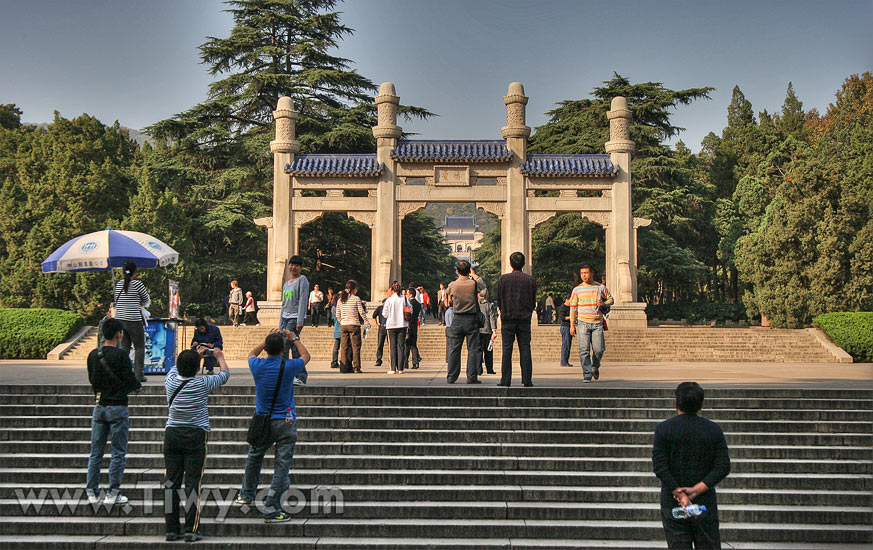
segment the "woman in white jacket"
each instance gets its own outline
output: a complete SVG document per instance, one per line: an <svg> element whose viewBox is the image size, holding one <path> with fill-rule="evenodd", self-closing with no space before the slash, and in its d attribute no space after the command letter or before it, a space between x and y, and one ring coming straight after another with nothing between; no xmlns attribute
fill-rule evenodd
<svg viewBox="0 0 873 550"><path fill-rule="evenodd" d="M406 333L408 325L404 315L404 308L408 306L406 299L401 293L400 284L395 282L391 288L394 294L384 302L382 311L386 321L386 325L389 339L391 367L386 374L403 374L404 365Z"/></svg>

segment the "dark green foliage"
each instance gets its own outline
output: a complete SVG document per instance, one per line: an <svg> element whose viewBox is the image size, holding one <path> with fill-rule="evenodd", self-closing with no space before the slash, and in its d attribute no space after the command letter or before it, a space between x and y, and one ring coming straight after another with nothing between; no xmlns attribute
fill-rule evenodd
<svg viewBox="0 0 873 550"><path fill-rule="evenodd" d="M0 309L0 359L44 359L51 350L84 325L83 317L73 312L55 309L34 308L32 309Z"/></svg>
<svg viewBox="0 0 873 550"><path fill-rule="evenodd" d="M118 124L106 126L87 114L68 121L56 113L53 122L45 127L23 126L12 129L0 129L0 269L0 305L8 307L58 307L72 310L88 318L99 317L109 299L111 275L107 272L74 274L41 274L40 264L52 251L71 238L110 227L120 228L119 220L127 213L130 200L137 187L131 168L135 161L136 145Z"/></svg>
<svg viewBox="0 0 873 550"><path fill-rule="evenodd" d="M821 328L835 344L843 349L853 357L856 362L873 362L873 312L835 312L815 316L812 321L813 326Z"/></svg>
<svg viewBox="0 0 873 550"><path fill-rule="evenodd" d="M410 284L417 286L422 286L427 290L431 291L439 288L439 284L452 280L455 276L454 271L454 261L434 219L422 212L416 212L405 217L402 223L402 255L401 262L402 274L402 283L405 287Z"/></svg>
<svg viewBox="0 0 873 550"><path fill-rule="evenodd" d="M653 226L640 230L640 258L639 281L640 295L649 301L696 299L700 291L700 275L706 272L705 263L713 264L717 242L707 222L714 213L713 188L700 175L703 169L682 143L674 153L663 142L683 130L670 122L671 109L707 97L712 88L706 87L671 91L658 82L634 84L618 74L594 90L593 98L560 102L558 108L549 112L550 122L537 128L530 140L530 153L602 153L604 144L609 138L608 112L612 98L624 95L633 114L629 137L636 142L633 169L635 215L653 219ZM576 219L563 216L545 223L534 230L534 272L543 291L562 293L578 279L578 265L589 262L602 275L605 254L603 229L585 222L577 214ZM568 222L556 236L553 232L564 222ZM646 249L647 244L657 244L657 249Z"/></svg>
<svg viewBox="0 0 873 550"><path fill-rule="evenodd" d="M17 129L21 124L21 118L22 112L15 104L2 104L0 107L0 128L7 129Z"/></svg>
<svg viewBox="0 0 873 550"><path fill-rule="evenodd" d="M647 304L646 311L648 318L664 320L669 319L678 320L685 319L690 322L713 321L721 323L728 321L737 322L741 320L748 320L746 308L741 304L718 302L705 303L685 302L677 302L665 304Z"/></svg>
<svg viewBox="0 0 873 550"><path fill-rule="evenodd" d="M341 290L349 279L355 279L359 286L358 295L365 300L369 299L370 286L371 232L365 225L350 219L343 213L325 213L322 217L302 227L300 231L300 253L304 260L303 272L310 281L310 287L318 283L324 293L331 286L337 291ZM322 265L317 265L320 257Z"/></svg>

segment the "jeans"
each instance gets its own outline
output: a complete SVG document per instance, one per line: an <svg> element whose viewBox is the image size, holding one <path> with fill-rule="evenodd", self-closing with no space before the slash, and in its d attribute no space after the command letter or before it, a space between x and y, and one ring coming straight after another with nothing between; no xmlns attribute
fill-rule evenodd
<svg viewBox="0 0 873 550"><path fill-rule="evenodd" d="M466 373L468 381L477 380L479 366L481 362L481 354L479 334L479 328L476 323L476 314L459 314L455 313L451 327L451 343L448 357L447 382L454 383L460 375L460 368L461 350L466 338L468 355Z"/></svg>
<svg viewBox="0 0 873 550"><path fill-rule="evenodd" d="M551 324L552 322L553 306L546 306L545 311L545 323L547 324Z"/></svg>
<svg viewBox="0 0 873 550"><path fill-rule="evenodd" d="M412 364L417 367L422 359L417 345L418 327L412 328L411 326L407 331L406 337L404 359L404 368L408 367L410 355L412 356Z"/></svg>
<svg viewBox="0 0 873 550"><path fill-rule="evenodd" d="M119 493L125 465L129 430L129 414L127 406L98 406L94 408L92 416L91 439L91 446L86 483L86 489L97 494L99 490L100 467L103 456L107 438L111 438L112 453L109 469L109 493Z"/></svg>
<svg viewBox="0 0 873 550"><path fill-rule="evenodd" d="M482 361L479 368L479 374L483 374L482 365L484 362L485 371L489 374L495 374L493 367L493 349L489 352L488 347L491 340L491 333L480 333L479 335L480 341L480 347L482 351Z"/></svg>
<svg viewBox="0 0 873 550"><path fill-rule="evenodd" d="M514 342L517 338L521 365L522 384L527 385L532 384L531 330L529 321L504 321L501 326L502 346L501 380L500 384L504 386L510 386L512 377L512 353Z"/></svg>
<svg viewBox="0 0 873 550"><path fill-rule="evenodd" d="M560 365L565 366L569 365L569 359L572 340L572 336L570 333L570 329L569 325L565 326L563 324L560 328L562 341L561 350L561 356Z"/></svg>
<svg viewBox="0 0 873 550"><path fill-rule="evenodd" d="M331 368L339 368L339 360L338 360L340 345L340 339L335 337L333 346L332 355Z"/></svg>
<svg viewBox="0 0 873 550"><path fill-rule="evenodd" d="M319 323L322 306L322 302L312 302L310 309L310 314L313 327L317 327Z"/></svg>
<svg viewBox="0 0 873 550"><path fill-rule="evenodd" d="M387 330L383 322L382 324L379 325L378 332L378 341L376 353L376 366L380 366L382 362L384 346L388 335Z"/></svg>
<svg viewBox="0 0 873 550"><path fill-rule="evenodd" d="M394 372L399 372L406 369L405 359L406 355L406 333L407 329L404 327L388 329L388 333L391 367Z"/></svg>
<svg viewBox="0 0 873 550"><path fill-rule="evenodd" d="M717 513L717 507L709 508L700 516L695 518L675 519L672 516L671 508L661 507L661 517L668 549L721 549L719 526L719 521Z"/></svg>
<svg viewBox="0 0 873 550"><path fill-rule="evenodd" d="M297 329L297 319L293 318L289 319L281 318L279 328L292 331L299 337L302 330L302 326L300 330ZM288 359L290 354L291 358L297 359L301 356L292 341L285 339L285 349L282 355L283 359ZM297 376L304 384L308 378L308 373L304 364L304 366Z"/></svg>
<svg viewBox="0 0 873 550"><path fill-rule="evenodd" d="M232 321L233 326L237 326L239 323L239 315L241 308L240 304L229 304L229 313L228 313L231 323Z"/></svg>
<svg viewBox="0 0 873 550"><path fill-rule="evenodd" d="M577 324L577 337L581 363L583 371L583 375L586 380L592 379L593 375L593 369L599 369L605 346L603 327L601 323L590 323L579 321Z"/></svg>
<svg viewBox="0 0 873 550"><path fill-rule="evenodd" d="M258 487L263 458L269 448L275 443L275 449L274 472L269 490L264 503L264 517L270 517L281 511L282 497L291 485L288 474L293 457L295 445L297 440L297 423L286 424L284 419L271 419L271 439L269 443L259 448L250 447L245 467L245 471L239 496L244 499L254 501Z"/></svg>
<svg viewBox="0 0 873 550"><path fill-rule="evenodd" d="M124 328L123 337L121 347L128 355L132 345L135 349L134 364L134 372L135 376L139 381L143 381L145 377L143 373L144 366L145 346L145 331L143 321L126 321L120 320Z"/></svg>
<svg viewBox="0 0 873 550"><path fill-rule="evenodd" d="M185 492L185 529L186 533L198 531L200 515L200 492L207 450L208 432L198 427L167 427L165 434L163 453L165 461L164 506L166 533L182 533L179 523L180 503L180 492L184 478Z"/></svg>

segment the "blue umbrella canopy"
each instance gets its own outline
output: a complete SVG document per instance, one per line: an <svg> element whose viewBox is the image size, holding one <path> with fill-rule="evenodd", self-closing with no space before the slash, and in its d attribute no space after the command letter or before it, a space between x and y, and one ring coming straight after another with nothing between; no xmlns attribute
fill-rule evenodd
<svg viewBox="0 0 873 550"><path fill-rule="evenodd" d="M74 238L55 250L42 264L42 273L63 272L103 271L122 266L126 261L133 261L140 268L164 267L178 262L178 253L165 243L154 237L140 232L107 229Z"/></svg>

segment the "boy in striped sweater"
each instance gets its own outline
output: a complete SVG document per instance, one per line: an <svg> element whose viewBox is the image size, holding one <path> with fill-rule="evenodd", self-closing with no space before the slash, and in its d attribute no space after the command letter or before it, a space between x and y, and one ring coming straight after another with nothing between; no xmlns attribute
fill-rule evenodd
<svg viewBox="0 0 873 550"><path fill-rule="evenodd" d="M580 269L581 283L573 289L570 299L570 330L571 336L576 336L578 331L578 343L583 373L583 383L589 383L599 378L599 371L601 360L605 347L603 328L603 317L600 307L604 305L612 305L614 300L606 286L593 280L593 273L590 265L583 265Z"/></svg>

